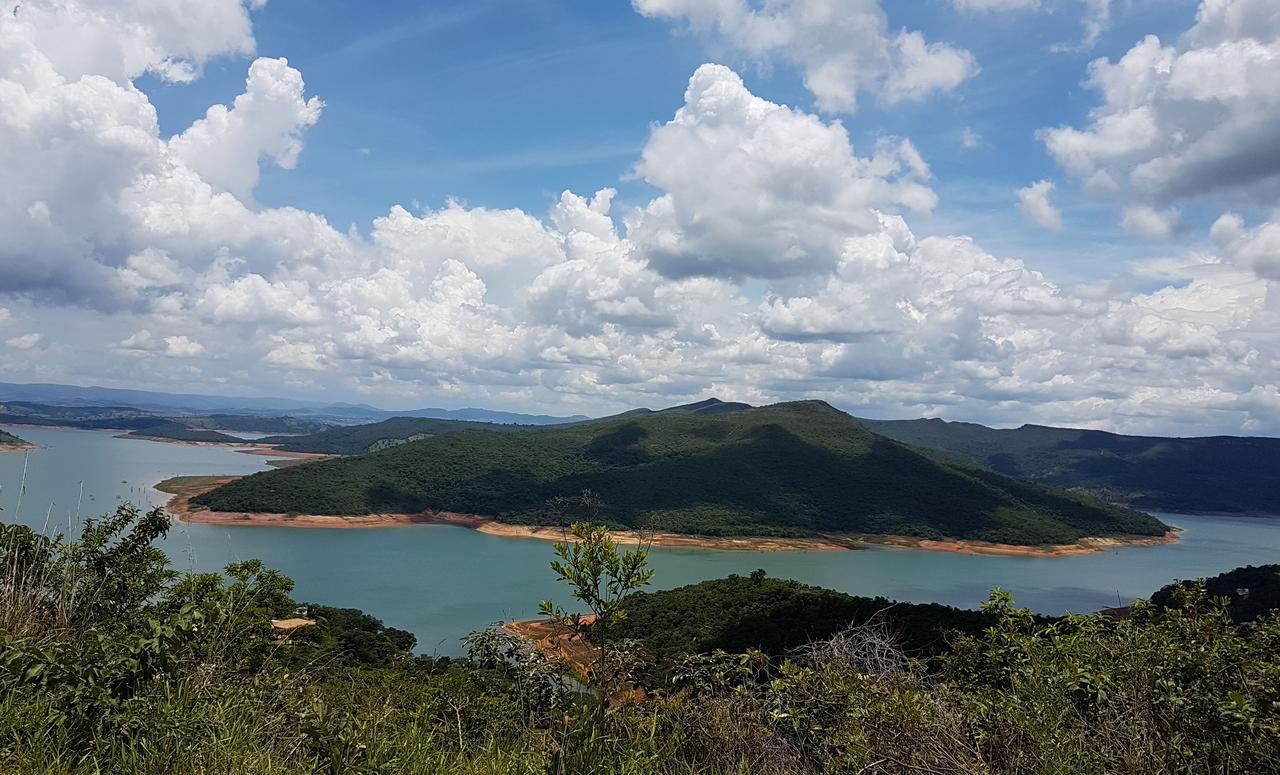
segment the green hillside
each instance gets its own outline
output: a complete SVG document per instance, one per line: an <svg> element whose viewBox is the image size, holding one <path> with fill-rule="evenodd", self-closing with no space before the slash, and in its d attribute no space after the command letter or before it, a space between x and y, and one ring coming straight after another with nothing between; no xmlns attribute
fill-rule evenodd
<svg viewBox="0 0 1280 775"><path fill-rule="evenodd" d="M470 430L485 430L503 432L528 430L540 426L414 417L396 417L380 422L350 426L332 427L303 436L273 436L260 439L260 443L273 444L279 449L286 451L342 455L354 455L377 451L398 444L444 434ZM672 407L655 412L648 409L636 409L604 420L634 419L663 413L713 415L741 411L753 407L744 403L725 402L712 398L696 403Z"/></svg>
<svg viewBox="0 0 1280 775"><path fill-rule="evenodd" d="M1160 535L1166 527L1146 515L1031 485L967 464L946 462L866 431L856 420L821 402L796 402L722 414L658 413L508 433L470 431L434 437L358 457L324 461L248 476L197 498L195 502L215 510L324 514L405 513L439 510L481 514L516 523L559 524L568 518L548 511L547 499L592 489L607 504L602 517L615 525L708 535L805 536L829 531L962 538L1023 544L1066 543L1087 536L1127 534Z"/></svg>
<svg viewBox="0 0 1280 775"><path fill-rule="evenodd" d="M993 429L980 425L931 419L900 421L861 421L872 431L907 444L934 449L1029 481L1088 491L1100 497L1145 509L1184 511L1280 513L1280 439L1240 437L1172 438L1128 436L1098 431L1026 425L1016 429Z"/></svg>
<svg viewBox="0 0 1280 775"><path fill-rule="evenodd" d="M213 430L194 428L179 422L167 421L162 421L128 433L130 437L213 443L246 443L243 439Z"/></svg>
<svg viewBox="0 0 1280 775"><path fill-rule="evenodd" d="M274 444L279 450L342 455L355 455L375 451L402 443L443 434L469 430L503 432L526 429L535 426L501 425L492 423L411 417L396 417L381 422L351 426L334 427L303 436L273 436L260 439L261 444Z"/></svg>

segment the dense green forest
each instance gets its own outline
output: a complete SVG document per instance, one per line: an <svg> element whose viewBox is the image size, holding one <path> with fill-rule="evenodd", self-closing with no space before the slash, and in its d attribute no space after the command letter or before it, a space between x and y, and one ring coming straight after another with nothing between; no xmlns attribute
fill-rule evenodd
<svg viewBox="0 0 1280 775"><path fill-rule="evenodd" d="M28 444L24 440L17 436L7 432L0 430L0 446L14 446Z"/></svg>
<svg viewBox="0 0 1280 775"><path fill-rule="evenodd" d="M215 510L321 514L408 513L436 510L480 514L516 523L561 524L573 517L547 508L548 499L593 490L607 505L601 517L613 525L707 535L809 536L828 531L974 539L1021 544L1068 543L1089 535L1161 535L1167 528L1147 515L1015 480L969 464L945 461L868 432L852 418L821 402L797 402L726 413L657 412L512 433L460 432L420 440L359 457L323 461L249 476L194 499L196 503Z"/></svg>
<svg viewBox="0 0 1280 775"><path fill-rule="evenodd" d="M1016 429L994 429L976 424L931 419L898 421L861 420L871 431L911 445L934 449L993 469L1001 473L1031 481L1087 491L1105 499L1144 509L1179 511L1280 513L1280 439L1239 437L1172 438L1128 436L1098 431L1026 425Z"/></svg>
<svg viewBox="0 0 1280 775"><path fill-rule="evenodd" d="M882 597L861 597L787 580L767 578L763 570L747 576L735 575L669 590L636 593L625 600L627 615L617 633L640 644L662 670L668 669L686 655L717 651L744 652L753 648L771 656L784 656L805 644L827 638L853 624L883 623L907 655L930 658L949 650L949 639L957 633L976 634L996 623L996 617L984 612L958 609L935 603L917 604L896 602Z"/></svg>
<svg viewBox="0 0 1280 775"><path fill-rule="evenodd" d="M170 421L161 421L127 433L129 437L160 439L180 441L218 443L245 443L244 439L217 431L191 427L182 423Z"/></svg>
<svg viewBox="0 0 1280 775"><path fill-rule="evenodd" d="M153 773L157 775L251 774L564 775L837 775L845 773L1280 773L1280 617L1273 613L1241 627L1196 584L1179 586L1168 607L1139 601L1124 621L1096 615L1041 621L996 590L977 621L953 620L959 629L932 639L958 611L923 609L917 621L926 644L946 644L934 660L917 660L895 637L900 606L887 609L884 622L838 629L805 644L783 633L799 611L841 601L818 590L755 576L623 599L631 628L672 626L662 608L709 619L711 634L730 620L722 606L740 603L786 656L755 651L670 654L672 669L660 675L646 671L643 655L616 648L647 692L607 708L564 676L567 667L523 639L494 629L469 636L467 658L452 660L412 655L413 637L356 610L307 605L317 624L284 637L273 635L269 620L296 612L290 580L252 560L232 564L224 573L178 573L154 544L171 526L167 515L125 507L86 524L78 540L49 539L20 526L0 525L0 772L78 775ZM669 641L700 648L696 622L676 622L683 634ZM781 595L774 605L760 590Z"/></svg>
<svg viewBox="0 0 1280 775"><path fill-rule="evenodd" d="M340 455L354 455L376 451L410 441L466 430L504 432L527 429L535 426L507 425L481 422L409 417L397 417L379 422L361 425L333 427L303 436L272 436L259 439L261 443L275 445L279 450Z"/></svg>

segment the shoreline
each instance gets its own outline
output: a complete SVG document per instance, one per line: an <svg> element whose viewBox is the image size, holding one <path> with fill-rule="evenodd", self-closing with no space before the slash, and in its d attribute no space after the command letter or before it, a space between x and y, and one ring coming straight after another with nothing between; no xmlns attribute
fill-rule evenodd
<svg viewBox="0 0 1280 775"><path fill-rule="evenodd" d="M128 440L133 440L184 445L190 446L239 448L254 445L251 441L232 442L212 441L204 441L177 439L155 436L135 435L131 432L117 435L113 438Z"/></svg>
<svg viewBox="0 0 1280 775"><path fill-rule="evenodd" d="M0 453L6 452L27 451L32 450L37 448L37 445L30 443L22 443L20 444L0 444Z"/></svg>
<svg viewBox="0 0 1280 775"><path fill-rule="evenodd" d="M899 536L859 534L857 539L860 543L900 549L914 549L930 551L944 551L963 554L978 555L1052 557L1081 556L1117 548L1163 545L1177 542L1181 528L1172 527L1163 536L1132 536L1086 537L1072 544L1018 545L955 538L935 539L925 539Z"/></svg>
<svg viewBox="0 0 1280 775"><path fill-rule="evenodd" d="M656 531L611 531L611 535L618 544L647 544L660 547L753 551L852 551L866 546L1000 556L1060 557L1086 555L1115 548L1158 545L1177 542L1180 530L1175 528L1161 536L1089 537L1072 544L1029 546L960 539L927 539L888 535L847 533L801 538L754 536L703 536ZM448 512L427 512L411 514L321 515L250 512L217 512L190 506L190 499L239 478L235 476L209 477L173 477L156 485L156 489L173 495L165 507L175 519L182 522L221 525L335 529L403 527L422 524L442 524L464 527L495 536L556 541L565 541L567 532L565 527L512 524L477 515Z"/></svg>
<svg viewBox="0 0 1280 775"><path fill-rule="evenodd" d="M276 468L288 467L315 460L331 459L340 456L332 454L301 452L279 450L273 445L258 443L254 441L230 442L183 440L121 434L113 438L203 447L227 448L243 454L269 457L267 464Z"/></svg>
<svg viewBox="0 0 1280 775"><path fill-rule="evenodd" d="M1241 511L1237 512L1217 511L1179 511L1164 509L1152 509L1157 513L1173 516L1223 517L1234 517L1254 519L1271 518L1279 516L1275 513L1258 511Z"/></svg>
<svg viewBox="0 0 1280 775"><path fill-rule="evenodd" d="M69 425L51 425L27 423L3 423L4 427L30 428L39 430L108 433L113 434L113 438L190 446L228 448L244 454L260 455L278 459L269 462L279 467L286 460L296 460L300 462L315 459L331 459L342 455L279 450L275 446L250 439L234 442L186 440L154 436L134 435L132 430L127 428L85 428ZM35 449L38 445L30 443L15 446L0 444L0 452L27 449Z"/></svg>
<svg viewBox="0 0 1280 775"><path fill-rule="evenodd" d="M270 445L262 445L253 440L231 441L209 441L171 438L157 436L137 435L133 432L119 433L114 438L129 440L135 440L191 446L240 448L253 447L270 448Z"/></svg>

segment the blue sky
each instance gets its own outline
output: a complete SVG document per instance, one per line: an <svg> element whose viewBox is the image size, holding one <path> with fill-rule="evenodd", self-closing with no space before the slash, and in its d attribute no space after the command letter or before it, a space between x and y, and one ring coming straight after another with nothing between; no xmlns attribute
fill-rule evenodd
<svg viewBox="0 0 1280 775"><path fill-rule="evenodd" d="M1280 95L1280 9L1270 0L681 0L383 3L181 0L146 7L124 0L28 0L0 19L0 175L10 182L0 200L0 370L13 380L359 401L393 407L444 405L592 414L717 396L757 402L816 397L869 416L937 416L1010 425L1031 421L1145 432L1280 432Z"/></svg>
<svg viewBox="0 0 1280 775"><path fill-rule="evenodd" d="M814 101L794 67L749 61L662 21L643 18L628 3L561 0L353 4L334 0L303 3L274 1L253 15L259 55L287 57L326 104L324 119L307 133L306 150L295 170L266 169L256 195L263 204L297 206L323 214L337 227L364 230L393 203L439 207L450 198L487 206L544 212L565 188L582 192L615 185L619 204L644 204L653 189L628 176L653 123L667 120L677 107L690 74L705 61L720 61L739 69L754 93L773 101L812 110ZM1071 228L1049 243L1017 215L1012 189L1056 174L1056 166L1034 134L1041 127L1082 123L1097 100L1080 86L1089 62L1100 56L1120 57L1142 34L1173 38L1194 19L1195 3L1177 0L1116 3L1111 27L1092 48L1051 52L1053 45L1076 43L1082 34L1080 16L1069 6L1050 13L967 14L945 0L884 3L892 28L911 28L973 51L983 72L954 93L922 104L883 107L866 100L854 116L840 115L858 148L884 135L908 136L932 166L942 203L932 220L913 222L917 230L971 234L995 253L1034 259L1065 278L1105 275L1119 259L1161 252L1117 229L1108 207L1073 199L1071 185L1062 186L1058 206L1070 213ZM214 60L195 83L172 85L151 77L139 82L158 109L163 133L178 133L216 102L228 102L243 89L244 59ZM966 127L982 135L982 146L965 150L960 141Z"/></svg>

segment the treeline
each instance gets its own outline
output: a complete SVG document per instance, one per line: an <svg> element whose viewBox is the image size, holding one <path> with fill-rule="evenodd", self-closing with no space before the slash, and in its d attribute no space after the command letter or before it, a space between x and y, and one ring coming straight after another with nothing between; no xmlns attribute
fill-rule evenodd
<svg viewBox="0 0 1280 775"><path fill-rule="evenodd" d="M972 621L952 609L890 608L796 647L785 629L822 618L822 604L851 605L818 590L758 576L724 580L625 601L632 634L645 636L645 627L677 626L682 634L667 640L672 670L598 716L596 700L564 677L564 668L525 641L492 629L469 638L470 657L451 661L411 655L412 637L355 610L307 606L317 624L278 639L268 622L296 611L289 580L254 561L232 564L224 574L179 574L152 543L169 528L165 514L125 508L87 524L78 540L47 539L23 527L0 526L0 773L96 773L611 773L770 773L1263 773L1280 771L1280 619L1272 612L1241 626L1197 584L1181 585L1164 605L1136 602L1127 620L1095 615L1040 621L999 591ZM719 651L682 655L678 643L748 645L752 639L776 653ZM709 636L662 613L666 609L708 619ZM765 635L718 636L737 621L761 625ZM894 624L894 615L915 610L915 625ZM919 649L902 648L914 631L922 638ZM738 613L717 610L727 603L745 607ZM615 660L636 653L619 646Z"/></svg>

